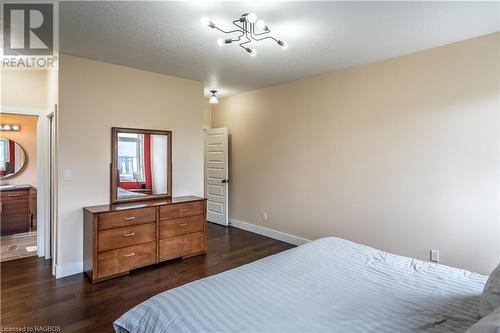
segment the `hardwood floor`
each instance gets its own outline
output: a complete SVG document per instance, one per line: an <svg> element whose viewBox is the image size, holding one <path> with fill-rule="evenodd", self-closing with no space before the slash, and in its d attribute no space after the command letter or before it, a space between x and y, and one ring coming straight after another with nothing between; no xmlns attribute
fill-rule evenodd
<svg viewBox="0 0 500 333"><path fill-rule="evenodd" d="M36 250L37 242L37 231L29 231L31 232L10 235L6 236L1 236L0 241L0 260L1 262L13 260L26 257L36 256L37 254ZM34 250L28 252L28 249L33 248L34 246Z"/></svg>
<svg viewBox="0 0 500 333"><path fill-rule="evenodd" d="M60 332L113 332L112 323L127 310L161 292L207 276L222 272L293 247L289 244L235 228L228 228L208 223L208 254L181 260L176 260L133 271L128 275L92 285L82 273L57 280L51 276L51 261L34 257L1 263L1 331L16 327L53 326L42 328L41 332L55 331Z"/></svg>

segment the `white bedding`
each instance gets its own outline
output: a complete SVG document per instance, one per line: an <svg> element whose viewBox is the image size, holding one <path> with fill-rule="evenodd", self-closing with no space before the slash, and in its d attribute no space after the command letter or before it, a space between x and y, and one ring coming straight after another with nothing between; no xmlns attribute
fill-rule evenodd
<svg viewBox="0 0 500 333"><path fill-rule="evenodd" d="M131 309L113 324L117 332L281 332L343 332L347 333L364 332L464 332L478 320L478 308L480 296L487 277L466 271L391 254L338 238L323 238L253 263L164 292Z"/></svg>

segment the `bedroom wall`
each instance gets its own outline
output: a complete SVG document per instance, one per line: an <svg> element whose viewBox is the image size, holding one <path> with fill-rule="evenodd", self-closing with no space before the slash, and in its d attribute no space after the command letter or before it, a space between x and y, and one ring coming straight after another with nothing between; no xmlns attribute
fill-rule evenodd
<svg viewBox="0 0 500 333"><path fill-rule="evenodd" d="M62 55L59 70L58 157L58 272L64 275L75 273L82 270L82 207L109 203L111 148L111 126L173 130L173 195L203 195L203 83L199 82L66 55ZM64 170L72 170L72 180L63 180Z"/></svg>
<svg viewBox="0 0 500 333"><path fill-rule="evenodd" d="M309 239L331 236L338 236L402 255L429 260L429 249L438 249L441 253L441 263L489 274L500 258L499 185L499 33L412 54L224 98L213 110L212 127L228 127L231 135L230 186L230 218ZM268 213L268 222L261 218L263 210Z"/></svg>
<svg viewBox="0 0 500 333"><path fill-rule="evenodd" d="M1 70L1 108L33 109L46 110L48 106L48 94L47 92L48 86L47 79L48 81L49 72L45 70L12 70Z"/></svg>
<svg viewBox="0 0 500 333"><path fill-rule="evenodd" d="M204 103L204 113L203 111L204 117L204 128L211 128L212 122L212 106L209 102L209 98L205 98Z"/></svg>
<svg viewBox="0 0 500 333"><path fill-rule="evenodd" d="M46 110L48 106L48 71L44 70L27 70L3 69L1 72L1 88L0 109L4 112L19 112L28 111L32 109L41 110ZM27 163L21 172L12 177L6 179L1 183L10 184L28 184L37 187L37 116L26 116L2 113L0 116L0 122L10 124L21 124L21 131L17 132L0 132L0 136L7 137L19 143L24 149L28 156Z"/></svg>

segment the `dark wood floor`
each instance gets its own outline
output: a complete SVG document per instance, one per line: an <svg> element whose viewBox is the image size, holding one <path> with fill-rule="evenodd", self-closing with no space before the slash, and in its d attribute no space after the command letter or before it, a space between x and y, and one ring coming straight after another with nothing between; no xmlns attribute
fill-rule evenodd
<svg viewBox="0 0 500 333"><path fill-rule="evenodd" d="M177 260L134 271L128 275L93 285L81 274L75 275L57 280L51 276L51 261L38 258L28 258L7 262L1 264L1 323L3 331L8 327L56 326L63 332L113 332L112 323L127 310L161 292L207 276L219 273L293 247L289 244L235 228L227 228L209 223L208 232L208 254L183 260Z"/></svg>

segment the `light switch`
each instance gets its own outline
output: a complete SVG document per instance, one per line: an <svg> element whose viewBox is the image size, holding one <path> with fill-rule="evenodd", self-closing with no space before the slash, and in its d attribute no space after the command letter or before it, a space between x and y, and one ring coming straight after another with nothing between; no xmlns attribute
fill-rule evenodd
<svg viewBox="0 0 500 333"><path fill-rule="evenodd" d="M69 181L72 180L72 171L70 170L64 170L63 178L65 181Z"/></svg>

